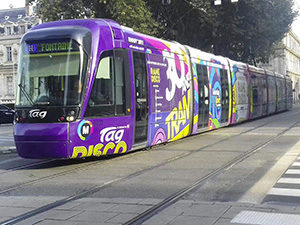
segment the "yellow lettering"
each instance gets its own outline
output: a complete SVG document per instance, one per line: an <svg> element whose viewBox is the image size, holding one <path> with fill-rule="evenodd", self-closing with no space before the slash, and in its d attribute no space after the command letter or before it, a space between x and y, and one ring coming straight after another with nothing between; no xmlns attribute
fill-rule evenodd
<svg viewBox="0 0 300 225"><path fill-rule="evenodd" d="M42 52L46 51L45 50L45 44L41 44Z"/></svg>
<svg viewBox="0 0 300 225"><path fill-rule="evenodd" d="M153 76L152 74L151 78L151 82L154 83L160 83L160 76Z"/></svg>
<svg viewBox="0 0 300 225"><path fill-rule="evenodd" d="M46 46L46 51L51 51L51 46L52 45L48 44Z"/></svg>
<svg viewBox="0 0 300 225"><path fill-rule="evenodd" d="M178 120L179 118L178 124L178 126L179 128L182 123L184 125L186 122L187 118L186 113L187 112L183 110L181 102L179 102L179 111L178 114L179 112Z"/></svg>
<svg viewBox="0 0 300 225"><path fill-rule="evenodd" d="M77 146L73 148L73 151L72 158L76 158L80 155L78 154L82 154L80 156L80 158L88 156L87 155L87 151L86 147L82 146Z"/></svg>
<svg viewBox="0 0 300 225"><path fill-rule="evenodd" d="M99 143L96 145L89 145L87 151L87 148L83 146L77 146L73 148L72 158L80 158L94 156L98 157L102 155L106 155L109 150L114 150L113 154L125 153L127 150L127 146L126 142L122 141L121 141L116 145L115 143L111 142L107 143L105 146L103 144ZM103 149L103 153L101 150Z"/></svg>
<svg viewBox="0 0 300 225"><path fill-rule="evenodd" d="M88 147L88 152L87 157L90 157L93 153L93 147L95 146L91 145Z"/></svg>
<svg viewBox="0 0 300 225"><path fill-rule="evenodd" d="M160 69L159 68L153 69L155 68L151 68L151 75L158 75L159 77L160 73Z"/></svg>
<svg viewBox="0 0 300 225"><path fill-rule="evenodd" d="M168 126L168 138L174 137L175 134L174 133L175 126L177 126L177 120L176 122L177 118L177 108L175 107L171 113L167 116L166 121L166 122Z"/></svg>
<svg viewBox="0 0 300 225"><path fill-rule="evenodd" d="M95 157L101 156L102 153L101 150L103 148L103 144L97 144L94 148L93 152L93 156L97 156Z"/></svg>
<svg viewBox="0 0 300 225"><path fill-rule="evenodd" d="M188 102L185 95L184 97L183 95L183 109L186 111L187 119L189 119L190 111L190 106L189 108L190 104L190 94L191 96L190 92L192 91L188 90L187 94Z"/></svg>
<svg viewBox="0 0 300 225"><path fill-rule="evenodd" d="M160 83L160 69L158 68L150 68L151 78L152 83Z"/></svg>
<svg viewBox="0 0 300 225"><path fill-rule="evenodd" d="M56 51L57 50L56 45L57 47L57 43L53 43L52 46L52 51Z"/></svg>
<svg viewBox="0 0 300 225"><path fill-rule="evenodd" d="M114 149L115 148L115 144L112 142L109 143L105 146L103 151L103 155L106 155L108 150L110 149Z"/></svg>
<svg viewBox="0 0 300 225"><path fill-rule="evenodd" d="M190 113L190 98L191 92L192 91L188 90L187 95L183 96L182 101L181 100L178 104L178 109L176 106L170 113L166 118L166 123L168 127L168 139L173 139L180 131L180 126L186 124L188 119L189 119Z"/></svg>
<svg viewBox="0 0 300 225"><path fill-rule="evenodd" d="M117 154L121 152L118 151L122 148L122 152L121 153L124 153L127 151L127 144L123 141L122 141L118 143L115 149L114 154Z"/></svg>

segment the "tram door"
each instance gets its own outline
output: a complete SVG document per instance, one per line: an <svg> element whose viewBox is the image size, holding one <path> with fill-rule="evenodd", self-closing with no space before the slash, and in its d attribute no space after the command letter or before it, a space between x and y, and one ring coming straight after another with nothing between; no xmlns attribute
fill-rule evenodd
<svg viewBox="0 0 300 225"><path fill-rule="evenodd" d="M148 89L147 74L146 61L146 57L144 53L134 52L133 53L134 72L135 80L135 143L145 142L147 140L148 122Z"/></svg>
<svg viewBox="0 0 300 225"><path fill-rule="evenodd" d="M207 67L208 66L196 64L198 79L199 102L199 111L198 124L198 128L203 128L208 126L209 116L209 93L208 74Z"/></svg>

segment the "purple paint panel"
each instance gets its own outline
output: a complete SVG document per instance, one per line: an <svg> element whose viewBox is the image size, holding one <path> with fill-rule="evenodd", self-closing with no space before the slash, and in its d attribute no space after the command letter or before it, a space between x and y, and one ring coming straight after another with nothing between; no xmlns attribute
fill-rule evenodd
<svg viewBox="0 0 300 225"><path fill-rule="evenodd" d="M68 150L68 124L64 123L56 124L58 123L49 124L45 124L40 123L36 124L15 124L14 130L14 134L15 142L17 149L18 153L21 157L28 158L69 158L70 156Z"/></svg>

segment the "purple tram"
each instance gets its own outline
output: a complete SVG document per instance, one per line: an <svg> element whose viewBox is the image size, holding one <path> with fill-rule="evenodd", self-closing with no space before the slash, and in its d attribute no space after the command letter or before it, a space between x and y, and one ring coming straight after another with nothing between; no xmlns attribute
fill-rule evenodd
<svg viewBox="0 0 300 225"><path fill-rule="evenodd" d="M292 108L291 78L253 67L219 56L214 55L174 42L166 41L135 32L131 29L124 27L113 21L104 19L89 19L87 20L70 20L47 23L36 26L23 36L21 43L18 77L18 88L15 107L16 111L14 131L14 138L19 156L26 158L76 158L124 153L134 149L147 147L161 143L173 141L202 131L209 130L286 110Z"/></svg>

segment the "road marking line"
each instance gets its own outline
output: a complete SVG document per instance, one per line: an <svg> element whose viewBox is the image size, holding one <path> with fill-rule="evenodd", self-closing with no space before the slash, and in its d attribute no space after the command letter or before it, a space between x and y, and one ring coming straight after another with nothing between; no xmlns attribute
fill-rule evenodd
<svg viewBox="0 0 300 225"><path fill-rule="evenodd" d="M300 189L296 189L280 188L272 188L268 193L268 195L274 195L287 196L300 197Z"/></svg>
<svg viewBox="0 0 300 225"><path fill-rule="evenodd" d="M300 174L300 169L288 169L285 174Z"/></svg>
<svg viewBox="0 0 300 225"><path fill-rule="evenodd" d="M277 183L281 183L296 184L300 184L300 178L280 178Z"/></svg>
<svg viewBox="0 0 300 225"><path fill-rule="evenodd" d="M286 171L286 170L298 157L300 160L300 141L297 141L294 146L287 151L265 175L251 188L237 201L242 202L252 203L256 204L262 202L265 197L266 194L274 185ZM300 171L299 169L299 173L300 175Z"/></svg>
<svg viewBox="0 0 300 225"><path fill-rule="evenodd" d="M300 166L300 162L296 162L291 165L293 166Z"/></svg>
<svg viewBox="0 0 300 225"><path fill-rule="evenodd" d="M299 225L300 217L300 215L292 214L272 213L263 212L247 211L242 211L230 221L232 222L230 223L248 224L263 225L271 225L269 224L276 225Z"/></svg>

